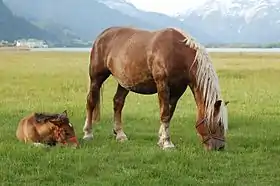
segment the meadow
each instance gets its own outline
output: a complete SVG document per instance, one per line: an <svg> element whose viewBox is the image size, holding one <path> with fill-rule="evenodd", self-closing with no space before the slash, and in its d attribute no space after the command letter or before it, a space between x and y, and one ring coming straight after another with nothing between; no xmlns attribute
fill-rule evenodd
<svg viewBox="0 0 280 186"><path fill-rule="evenodd" d="M35 185L103 185L153 185L247 185L279 185L280 177L280 54L250 53L211 53L213 63L218 75L224 99L230 101L228 105L229 117L229 129L227 137L227 145L224 152L205 152L196 134L194 126L195 122L196 108L193 96L189 88L180 100L171 123L171 138L177 149L170 151L163 151L157 145L157 134L159 127L159 109L157 95L146 96L129 93L123 112L124 129L130 140L124 143L117 143L112 135L113 117L113 104L112 99L116 89L116 81L111 77L105 82L101 113L101 120L94 128L94 140L89 142L82 142L86 99L88 83L88 53L36 52L4 52L0 53L0 185ZM77 149L56 147L51 149L37 148L17 141L15 134L19 119L34 111L60 112L67 109L71 121L82 144L81 148Z"/></svg>

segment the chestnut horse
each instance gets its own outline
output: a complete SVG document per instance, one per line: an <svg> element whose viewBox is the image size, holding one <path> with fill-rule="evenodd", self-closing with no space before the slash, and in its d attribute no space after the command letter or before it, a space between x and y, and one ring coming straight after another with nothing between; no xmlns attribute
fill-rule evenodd
<svg viewBox="0 0 280 186"><path fill-rule="evenodd" d="M67 116L67 111L63 111L65 112L59 114L41 113L33 113L27 116L20 120L16 133L17 139L26 143L32 143L37 146L45 145L54 146L58 143L65 144L69 141L72 146L77 147L78 143L73 126L69 121L69 119Z"/></svg>
<svg viewBox="0 0 280 186"><path fill-rule="evenodd" d="M204 47L194 40L191 36L176 28L170 28L154 31L150 31L124 27L110 27L105 30L96 38L91 51L89 69L90 84L87 98L86 111L87 111L85 124L83 128L84 134L83 139L88 140L93 139L92 127L92 123L99 121L100 116L100 90L105 80L111 75L117 80L118 84L116 92L113 100L114 110L114 132L118 141L126 140L127 138L123 128L121 116L126 97L130 91L140 94L158 94L159 105L160 109L160 124L158 145L164 149L175 147L171 141L169 128L171 119L175 110L176 104L189 85L197 105L197 116L196 129L206 149L211 150L220 150L224 148L225 144L225 134L228 124L226 106L228 102L223 101L217 75L214 69L210 58Z"/></svg>

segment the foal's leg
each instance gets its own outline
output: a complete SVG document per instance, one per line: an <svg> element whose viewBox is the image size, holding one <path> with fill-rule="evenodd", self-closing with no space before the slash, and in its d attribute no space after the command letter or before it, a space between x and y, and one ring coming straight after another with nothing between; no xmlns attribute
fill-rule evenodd
<svg viewBox="0 0 280 186"><path fill-rule="evenodd" d="M100 117L100 90L103 83L109 76L111 74L106 74L100 75L100 73L98 77L92 78L91 79L89 90L87 97L86 112L86 118L85 123L83 128L84 134L84 135L83 139L88 140L94 139L93 138L92 127L92 123L98 122Z"/></svg>
<svg viewBox="0 0 280 186"><path fill-rule="evenodd" d="M121 118L123 106L124 106L126 96L128 95L129 91L124 88L120 85L118 85L117 90L114 97L113 101L114 107L114 130L113 128L114 133L116 136L116 140L120 141L124 141L127 140L127 137L123 130L122 123L122 118Z"/></svg>
<svg viewBox="0 0 280 186"><path fill-rule="evenodd" d="M173 148L174 146L172 142L171 142L169 129L170 121L170 110L169 106L170 102L169 100L170 94L170 90L166 83L164 82L157 82L157 89L159 101L160 111L160 124L161 122L160 130L161 136L158 145L164 149L169 148Z"/></svg>

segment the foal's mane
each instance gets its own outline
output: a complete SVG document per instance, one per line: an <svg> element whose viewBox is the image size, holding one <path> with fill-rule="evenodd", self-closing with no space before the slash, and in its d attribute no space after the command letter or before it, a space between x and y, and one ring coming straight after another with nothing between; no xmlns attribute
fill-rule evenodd
<svg viewBox="0 0 280 186"><path fill-rule="evenodd" d="M60 115L60 114L44 113L36 113L38 112L34 113L34 117L36 121L36 122L41 123L45 123L50 120L54 119L58 119Z"/></svg>
<svg viewBox="0 0 280 186"><path fill-rule="evenodd" d="M195 50L196 50L196 55L192 64L190 68L191 71L191 69L196 62L197 64L197 69L195 79L196 77L196 83L197 88L199 88L203 94L202 96L204 100L205 105L206 117L209 121L213 121L214 110L214 106L215 102L219 99L221 99L221 91L220 89L218 77L212 63L212 61L209 55L204 47L200 43L196 42L194 38L190 35L176 28L174 29L178 31L178 32L182 34L185 38L183 41L186 45ZM223 124L224 124L224 128L227 129L228 127L227 111L225 106L223 102L220 108L220 118Z"/></svg>

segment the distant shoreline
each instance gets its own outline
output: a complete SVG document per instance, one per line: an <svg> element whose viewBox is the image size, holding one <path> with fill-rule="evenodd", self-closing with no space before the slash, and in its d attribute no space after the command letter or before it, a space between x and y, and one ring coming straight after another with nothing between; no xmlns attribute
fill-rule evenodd
<svg viewBox="0 0 280 186"><path fill-rule="evenodd" d="M280 53L280 48L206 48L207 51L210 52L218 53L223 52L227 52L234 53L238 52L242 53L245 52L250 53L250 52L269 53ZM89 53L91 50L91 48L74 48L70 47L60 48L55 48L49 47L51 48L31 48L30 51L33 52L84 52Z"/></svg>
<svg viewBox="0 0 280 186"><path fill-rule="evenodd" d="M15 52L19 51L38 52L87 52L87 53L91 51L91 47L86 48L84 47L78 48L72 47L54 48L56 47L42 48L37 48L21 47L17 47L14 46L10 47L0 47L0 52L3 51L11 51L11 52L15 51ZM263 53L280 53L280 48L228 48L224 47L216 48L217 47L210 48L206 47L206 49L208 52L215 53L226 53L224 52L235 53L237 52L242 53L256 53L254 52Z"/></svg>
<svg viewBox="0 0 280 186"><path fill-rule="evenodd" d="M17 47L11 46L13 47L8 47L4 46L6 47L0 47L0 51L30 51L31 49L27 47Z"/></svg>

